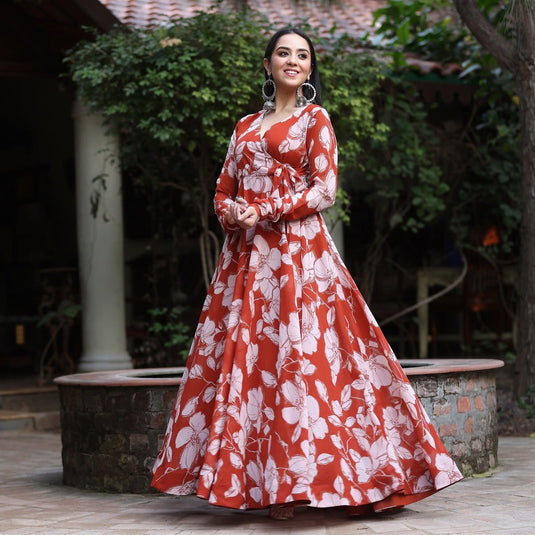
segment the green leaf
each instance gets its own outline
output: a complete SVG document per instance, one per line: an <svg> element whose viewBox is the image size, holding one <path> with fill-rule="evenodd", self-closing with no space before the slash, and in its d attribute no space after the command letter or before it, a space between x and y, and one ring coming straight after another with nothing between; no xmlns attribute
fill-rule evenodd
<svg viewBox="0 0 535 535"><path fill-rule="evenodd" d="M407 20L403 21L401 25L397 29L396 33L398 42L402 45L406 45L409 41L411 36L410 31L410 22L407 18Z"/></svg>

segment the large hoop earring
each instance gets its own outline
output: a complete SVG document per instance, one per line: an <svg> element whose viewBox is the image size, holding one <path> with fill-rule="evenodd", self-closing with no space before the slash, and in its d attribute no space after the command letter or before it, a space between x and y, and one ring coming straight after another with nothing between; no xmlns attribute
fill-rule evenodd
<svg viewBox="0 0 535 535"><path fill-rule="evenodd" d="M271 77L265 80L262 86L262 95L264 102L263 109L266 111L274 111L276 107L275 103L276 87L275 83ZM266 92L267 87L272 85L272 91L269 96Z"/></svg>
<svg viewBox="0 0 535 535"><path fill-rule="evenodd" d="M316 96L316 91L315 87L311 84L305 81L297 90L297 94L296 105L298 107L303 107L311 103L315 100ZM312 91L312 95L309 99L304 94L305 89Z"/></svg>

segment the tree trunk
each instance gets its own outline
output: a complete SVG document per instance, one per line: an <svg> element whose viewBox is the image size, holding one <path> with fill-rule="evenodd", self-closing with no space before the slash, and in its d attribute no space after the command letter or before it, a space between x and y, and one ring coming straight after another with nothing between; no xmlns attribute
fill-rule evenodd
<svg viewBox="0 0 535 535"><path fill-rule="evenodd" d="M502 67L512 71L518 83L520 106L522 182L522 207L521 240L517 317L518 323L517 359L515 369L514 394L516 400L526 394L530 385L535 385L535 24L533 7L529 3L533 0L518 0L512 3L513 10L511 15L516 37L515 41L509 41L497 32L484 17L477 5L477 0L452 0L463 21L482 45L495 56Z"/></svg>
<svg viewBox="0 0 535 535"><path fill-rule="evenodd" d="M522 186L521 194L522 210L518 313L518 330L517 357L515 369L514 396L518 399L526 394L530 385L535 385L535 48L534 44L535 34L532 17L534 13L528 11L517 14L519 36L517 46L517 53L519 58L517 76L519 87L521 134Z"/></svg>
<svg viewBox="0 0 535 535"><path fill-rule="evenodd" d="M479 42L484 47L496 58L501 67L516 74L517 60L513 44L496 30L485 17L479 8L476 0L452 0L463 22L468 28Z"/></svg>

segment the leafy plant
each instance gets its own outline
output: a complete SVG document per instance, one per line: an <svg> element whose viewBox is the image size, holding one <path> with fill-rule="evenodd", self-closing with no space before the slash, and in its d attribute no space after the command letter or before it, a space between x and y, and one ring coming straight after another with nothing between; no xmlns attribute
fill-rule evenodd
<svg viewBox="0 0 535 535"><path fill-rule="evenodd" d="M457 158L462 158L463 180L456 183L449 179L451 190L447 199L451 230L455 236L458 248L478 249L494 259L509 259L517 253L520 218L519 194L520 180L518 100L511 74L499 68L494 57L487 53L460 22L449 2L426 0L389 0L385 7L375 12L374 17L378 24L379 42L387 48L393 48L392 64L396 69L394 76L407 76L409 66L399 57L411 53L438 61L458 61L464 69L458 80L470 83L474 88L474 98L464 126L455 142ZM498 0L481 0L478 4L488 20L506 35L512 30L507 24L507 6ZM484 246L480 238L474 239L474 228L482 232L494 226L497 230L498 240L490 246Z"/></svg>
<svg viewBox="0 0 535 535"><path fill-rule="evenodd" d="M137 367L152 367L184 365L187 359L192 340L192 330L190 326L182 321L185 310L181 305L171 307L155 307L147 310L148 318L141 326L147 331L138 345L134 348L133 355Z"/></svg>
<svg viewBox="0 0 535 535"><path fill-rule="evenodd" d="M423 58L443 62L451 61L462 62L476 55L482 55L481 47L473 38L468 30L461 24L457 13L449 0L389 0L386 5L374 12L374 24L378 27L373 42L388 51L397 67L406 67L405 54L408 52ZM502 27L504 32L509 31L505 21L508 11L501 0L479 0L478 5L490 21L496 26ZM495 61L485 53L487 60Z"/></svg>
<svg viewBox="0 0 535 535"><path fill-rule="evenodd" d="M362 265L361 290L371 300L377 268L383 258L387 241L397 227L415 234L436 219L446 209L445 196L449 189L448 184L442 180L442 172L436 161L436 149L439 141L428 121L427 112L419 99L413 86L405 81L392 78L381 93L377 93L375 110L377 123L383 125L384 138L370 139L366 147L361 172L357 176L366 183L365 198L371 209L373 220L373 237Z"/></svg>
<svg viewBox="0 0 535 535"><path fill-rule="evenodd" d="M449 187L441 178L441 170L436 163L435 150L438 140L429 123L427 113L412 85L391 73L388 63L381 58L361 50L359 42L346 36L335 41L323 44L329 53L322 55L322 80L325 90L325 104L332 118L339 144L341 185L350 195L365 196L367 204L371 207L373 234L371 242L360 262L359 286L367 298L371 299L378 264L384 259L385 249L394 229L417 232L436 219L445 210L445 195Z"/></svg>
<svg viewBox="0 0 535 535"><path fill-rule="evenodd" d="M518 404L520 408L526 411L526 416L530 419L535 419L535 385L529 385L526 395L522 396L519 400Z"/></svg>
<svg viewBox="0 0 535 535"><path fill-rule="evenodd" d="M49 310L40 318L36 326L39 327L55 324L61 325L65 322L72 320L78 315L82 308L79 304L66 299L63 299L56 310Z"/></svg>
<svg viewBox="0 0 535 535"><path fill-rule="evenodd" d="M152 29L136 29L120 27L106 34L94 34L94 40L79 43L66 57L73 81L77 84L81 98L90 108L101 112L107 119L116 123L122 134L122 163L127 172L148 198L161 198L160 192L174 190L178 193L174 209L163 226L169 235L178 235L172 229L172 225L182 225L195 219L199 225L205 283L208 284L218 251L218 239L210 227L210 216L215 179L221 166L233 126L242 115L257 108L258 96L263 76L261 51L264 44L264 34L269 26L266 21L248 10L228 14L199 12L195 17L173 20L167 25Z"/></svg>
<svg viewBox="0 0 535 535"><path fill-rule="evenodd" d="M374 97L384 77L381 62L374 57L362 51L357 54L353 52L359 43L346 35L333 42L317 38L319 46L325 49L321 56L320 64L325 105L332 119L338 140L339 156L339 187L337 193L336 211L328 211L327 220L331 219L331 226L339 219L348 225L350 221L349 213L351 200L349 192L353 186L351 178L355 170L362 167L362 155L369 141L373 139L379 143L385 141L388 128L376 120L374 106Z"/></svg>

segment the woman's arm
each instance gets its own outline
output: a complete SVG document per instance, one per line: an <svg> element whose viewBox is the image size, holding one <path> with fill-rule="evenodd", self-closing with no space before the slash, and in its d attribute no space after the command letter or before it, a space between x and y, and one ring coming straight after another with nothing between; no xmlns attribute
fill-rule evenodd
<svg viewBox="0 0 535 535"><path fill-rule="evenodd" d="M216 191L214 199L214 204L215 212L221 225L226 233L230 233L240 229L240 227L236 222L231 212L231 206L234 204L237 193L238 187L236 175L235 147L237 134L235 128L230 141L224 165L216 184Z"/></svg>
<svg viewBox="0 0 535 535"><path fill-rule="evenodd" d="M253 205L256 209L260 219L266 219L274 221L281 219L296 220L324 210L332 206L336 200L337 178L337 143L330 119L326 111L322 108L317 108L307 130L306 146L310 170L310 186L301 192L297 193L287 193L281 196L272 196L266 199L257 199Z"/></svg>

